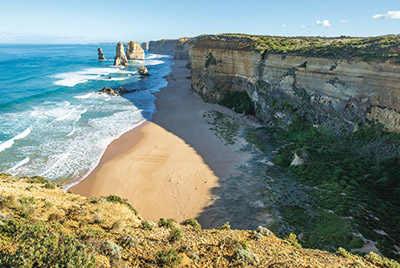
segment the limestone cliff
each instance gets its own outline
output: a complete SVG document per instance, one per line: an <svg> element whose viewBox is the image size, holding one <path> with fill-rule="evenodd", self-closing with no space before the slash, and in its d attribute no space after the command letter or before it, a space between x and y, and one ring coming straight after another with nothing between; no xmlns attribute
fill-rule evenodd
<svg viewBox="0 0 400 268"><path fill-rule="evenodd" d="M201 94L204 98L214 101L220 101L228 91L246 91L255 106L257 116L267 122L276 121L290 121L291 113L294 110L316 124L326 124L339 128L352 129L356 123L363 122L366 118L380 122L391 131L400 132L400 77L399 36L392 36L372 38L336 39L284 38L221 35L198 37L191 48L192 88Z"/></svg>
<svg viewBox="0 0 400 268"><path fill-rule="evenodd" d="M185 37L185 38L179 38L174 49L174 59L179 60L189 60L189 51L194 39L192 38Z"/></svg>
<svg viewBox="0 0 400 268"><path fill-rule="evenodd" d="M126 55L129 60L144 60L145 56L144 50L143 49L138 42L130 41L127 46L126 49Z"/></svg>
<svg viewBox="0 0 400 268"><path fill-rule="evenodd" d="M297 241L296 236L292 234L284 240L277 237L266 228L260 227L253 231L247 230L231 230L228 223L217 229L203 230L196 220L192 219L179 223L171 219L161 219L157 222L149 222L143 219L127 201L117 196L112 196L90 199L61 190L56 184L38 176L15 178L8 174L0 173L0 267L229 267L233 266L238 267L355 267L397 267L398 263L371 253L363 257L355 256L342 249L335 254L317 250L303 249Z"/></svg>
<svg viewBox="0 0 400 268"><path fill-rule="evenodd" d="M99 46L97 50L98 52L98 59L101 60L105 60L105 57L101 48Z"/></svg>
<svg viewBox="0 0 400 268"><path fill-rule="evenodd" d="M149 43L149 49L148 49L150 53L163 54L173 55L174 53L175 46L177 42L176 38L171 40L167 40L151 41Z"/></svg>
<svg viewBox="0 0 400 268"><path fill-rule="evenodd" d="M120 41L117 45L116 50L116 54L114 62L114 66L123 66L127 67L128 65L128 60L126 56L124 51L124 47L122 43Z"/></svg>
<svg viewBox="0 0 400 268"><path fill-rule="evenodd" d="M141 45L142 49L146 51L149 50L149 42L145 42L141 43Z"/></svg>

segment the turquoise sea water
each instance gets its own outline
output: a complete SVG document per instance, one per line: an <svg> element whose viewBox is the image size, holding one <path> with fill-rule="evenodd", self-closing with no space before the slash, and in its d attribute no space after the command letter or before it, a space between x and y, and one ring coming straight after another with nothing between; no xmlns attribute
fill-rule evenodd
<svg viewBox="0 0 400 268"><path fill-rule="evenodd" d="M7 172L17 176L28 175L41 175L53 180L82 178L96 166L107 146L110 142L147 119L151 119L155 109L153 93L168 85L163 76L169 73L171 64L166 55L146 54L145 61L131 61L128 68L112 67L115 54L115 45L101 45L106 58L111 60L97 61L97 45L0 45L0 172ZM129 89L136 89L140 91L116 97L96 93L105 86L112 87L122 85ZM139 77L137 70L140 65L146 65L152 76L145 78Z"/></svg>

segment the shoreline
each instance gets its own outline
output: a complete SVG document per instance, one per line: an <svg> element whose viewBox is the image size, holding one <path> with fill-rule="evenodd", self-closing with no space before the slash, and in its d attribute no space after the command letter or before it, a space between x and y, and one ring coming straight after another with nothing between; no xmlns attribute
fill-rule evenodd
<svg viewBox="0 0 400 268"><path fill-rule="evenodd" d="M239 117L243 117L222 106L203 102L198 94L191 89L189 76L191 72L185 67L186 61L170 60L175 63L171 68L171 73L165 77L168 81L168 85L155 94L157 111L153 116L153 121L148 121L122 135L108 146L96 168L85 178L69 189L75 193L90 197L97 196L117 195L127 199L144 218L150 220L157 220L161 218L173 218L178 221L190 218L198 218L204 227L209 227L213 225L213 220L208 216L204 214L206 207L212 203L213 198L213 190L219 186L219 181L237 172L236 167L245 164L250 158L250 153L238 152L244 141L238 142L234 145L227 145L214 134L204 116L205 112L220 111Z"/></svg>

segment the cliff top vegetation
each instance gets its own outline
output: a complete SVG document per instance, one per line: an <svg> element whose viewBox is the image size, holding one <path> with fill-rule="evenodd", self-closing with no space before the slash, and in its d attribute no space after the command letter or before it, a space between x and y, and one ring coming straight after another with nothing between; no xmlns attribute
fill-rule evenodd
<svg viewBox="0 0 400 268"><path fill-rule="evenodd" d="M236 45L238 49L245 49L256 50L263 54L274 54L293 55L313 57L322 57L340 59L350 59L361 58L366 61L380 61L393 60L400 63L400 35L389 35L373 37L349 37L345 36L332 38L324 37L289 37L267 36L236 34L221 34L219 35L207 35L199 36L197 40L211 40L232 41Z"/></svg>
<svg viewBox="0 0 400 268"><path fill-rule="evenodd" d="M284 267L399 267L397 263L372 253L362 257L353 255L342 249L335 254L317 250L302 249L295 235L291 234L284 239L278 238L267 229L259 226L256 231L244 230L231 230L228 223L218 229L202 230L200 225L193 219L178 223L171 219L162 219L158 222L149 222L143 219L122 199L116 196L101 198L87 198L61 190L57 185L38 176L17 178L3 172L0 176L0 267L219 267L238 266L271 267L276 265Z"/></svg>

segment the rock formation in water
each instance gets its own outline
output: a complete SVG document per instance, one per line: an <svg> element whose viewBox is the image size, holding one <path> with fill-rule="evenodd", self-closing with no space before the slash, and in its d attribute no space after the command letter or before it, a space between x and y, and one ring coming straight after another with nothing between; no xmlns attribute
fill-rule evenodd
<svg viewBox="0 0 400 268"><path fill-rule="evenodd" d="M112 96L118 96L129 93L138 91L136 90L129 90L121 86L116 89L108 88L110 87L105 87L97 92L105 94Z"/></svg>
<svg viewBox="0 0 400 268"><path fill-rule="evenodd" d="M123 66L127 67L128 65L128 60L126 56L124 51L124 47L122 43L120 41L117 45L116 50L116 55L114 63L114 66Z"/></svg>
<svg viewBox="0 0 400 268"><path fill-rule="evenodd" d="M134 41L130 41L127 46L126 49L126 55L129 60L144 60L145 58L145 53L140 44Z"/></svg>
<svg viewBox="0 0 400 268"><path fill-rule="evenodd" d="M215 35L196 38L190 50L190 56L192 72L192 88L206 99L217 102L221 101L228 92L237 91L245 91L253 102L257 117L267 122L277 121L290 122L292 116L290 111L294 110L306 117L308 121L324 125L331 128L351 130L356 123L363 122L366 118L380 122L390 131L400 132L400 89L399 36L386 36L371 38L339 38L335 39L266 37L237 35ZM360 44L365 47L359 49Z"/></svg>
<svg viewBox="0 0 400 268"><path fill-rule="evenodd" d="M173 55L176 44L178 40L174 39L172 40L168 40L150 41L149 44L149 49L148 49L150 53L163 54Z"/></svg>
<svg viewBox="0 0 400 268"><path fill-rule="evenodd" d="M101 60L105 60L105 57L101 48L99 46L97 50L98 52L98 59Z"/></svg>
<svg viewBox="0 0 400 268"><path fill-rule="evenodd" d="M145 42L141 43L141 45L142 49L146 51L149 50L149 42Z"/></svg>
<svg viewBox="0 0 400 268"><path fill-rule="evenodd" d="M138 69L138 73L143 76L150 76L150 73L149 75L147 67L143 66L142 66Z"/></svg>

